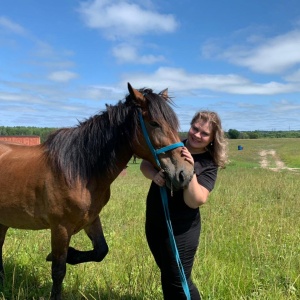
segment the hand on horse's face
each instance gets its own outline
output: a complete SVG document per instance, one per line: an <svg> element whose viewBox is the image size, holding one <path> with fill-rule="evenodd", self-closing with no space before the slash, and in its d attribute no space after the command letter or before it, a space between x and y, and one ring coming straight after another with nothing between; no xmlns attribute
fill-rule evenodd
<svg viewBox="0 0 300 300"><path fill-rule="evenodd" d="M166 182L165 177L164 171L161 168L161 170L157 172L153 179L153 180L157 185L162 187L163 186L164 186Z"/></svg>
<svg viewBox="0 0 300 300"><path fill-rule="evenodd" d="M181 153L182 157L184 157L186 161L190 163L193 167L194 165L194 160L189 150L185 147L183 147Z"/></svg>

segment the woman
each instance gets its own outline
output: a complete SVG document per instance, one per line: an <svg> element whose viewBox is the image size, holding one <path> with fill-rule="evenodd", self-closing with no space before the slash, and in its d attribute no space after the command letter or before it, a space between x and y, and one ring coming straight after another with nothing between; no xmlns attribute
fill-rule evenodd
<svg viewBox="0 0 300 300"><path fill-rule="evenodd" d="M190 163L194 166L195 173L189 184L185 189L173 192L172 197L169 188L167 191L170 216L177 247L187 280L192 300L196 300L201 299L199 291L192 281L191 276L194 259L199 242L201 223L200 212L199 207L205 203L214 186L217 176L218 168L224 168L227 160L226 146L227 145L222 128L220 119L217 113L209 111L201 111L196 113L191 122L191 126L188 133L187 139L183 141L185 145L182 150L182 156ZM151 186L148 192L146 210L146 224L145 226L148 245L161 272L161 283L165 300L175 300L186 299L181 283L179 270L170 245L159 187L165 186L165 178L163 170L157 170L147 161L143 160L141 164L140 168L145 177L152 180Z"/></svg>

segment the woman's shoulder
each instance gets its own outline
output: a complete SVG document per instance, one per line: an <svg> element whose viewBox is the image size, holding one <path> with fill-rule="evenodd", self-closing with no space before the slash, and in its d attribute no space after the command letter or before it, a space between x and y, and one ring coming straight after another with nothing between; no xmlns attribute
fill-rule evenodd
<svg viewBox="0 0 300 300"><path fill-rule="evenodd" d="M201 174L202 173L211 173L216 174L218 169L218 167L215 163L212 156L209 152L207 152L200 154L196 154L195 157L193 155L194 161L194 169L197 176Z"/></svg>

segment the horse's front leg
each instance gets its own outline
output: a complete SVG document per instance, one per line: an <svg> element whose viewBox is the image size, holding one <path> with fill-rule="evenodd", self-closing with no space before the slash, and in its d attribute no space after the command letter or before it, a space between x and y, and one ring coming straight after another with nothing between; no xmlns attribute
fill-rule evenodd
<svg viewBox="0 0 300 300"><path fill-rule="evenodd" d="M71 236L66 228L61 225L51 229L51 243L52 251L51 255L52 265L52 280L53 282L50 300L60 300L62 299L61 295L62 291L62 285L66 272L66 267L67 253L70 241L70 236Z"/></svg>
<svg viewBox="0 0 300 300"><path fill-rule="evenodd" d="M102 228L101 221L98 215L95 220L88 226L84 229L86 233L92 242L93 246L93 250L85 251L80 251L71 247L68 248L67 263L74 265L81 263L93 261L98 262L102 261L108 252L108 246L105 239Z"/></svg>
<svg viewBox="0 0 300 300"><path fill-rule="evenodd" d="M3 258L3 246L5 239L6 233L8 229L8 227L1 224L0 225L0 284L3 284L5 273L4 275Z"/></svg>

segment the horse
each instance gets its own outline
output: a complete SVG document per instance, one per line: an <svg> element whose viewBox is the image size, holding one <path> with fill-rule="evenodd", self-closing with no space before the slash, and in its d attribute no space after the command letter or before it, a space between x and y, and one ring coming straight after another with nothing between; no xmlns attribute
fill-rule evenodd
<svg viewBox="0 0 300 300"><path fill-rule="evenodd" d="M137 162L137 156L134 154L133 153L132 162L134 164L138 163Z"/></svg>
<svg viewBox="0 0 300 300"><path fill-rule="evenodd" d="M101 262L107 254L109 249L105 239L99 214L110 198L110 186L134 155L149 161L159 170L158 165L150 150L141 128L141 120L143 120L153 147L159 149L180 141L178 133L179 123L176 115L171 106L173 100L168 97L167 89L157 94L150 88L135 89L128 83L128 94L114 105L106 104L106 108L95 115L82 121L73 127L59 129L50 134L46 140L39 145L29 146L4 142L0 142L0 282L4 284L3 249L6 233L9 228L35 230L51 229L51 251L45 259L51 263L52 286L50 300L62 300L63 281L66 274L66 263L73 265L92 261ZM194 173L193 166L184 159L181 154L182 146L158 154L161 167L165 172L168 185L177 190L187 186ZM71 237L81 230L85 231L93 246L92 250L82 251L69 246Z"/></svg>

